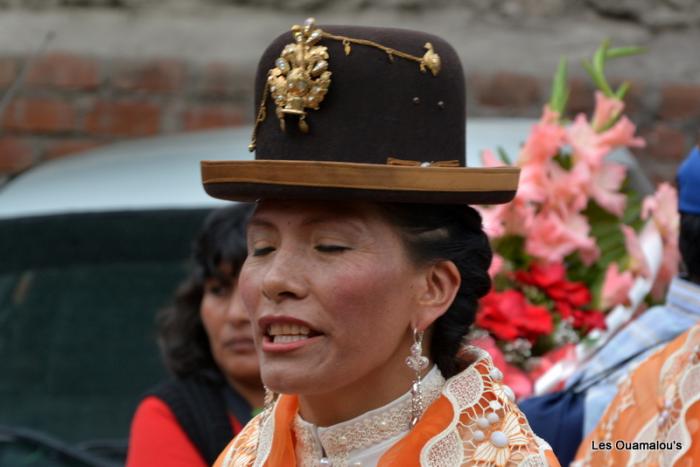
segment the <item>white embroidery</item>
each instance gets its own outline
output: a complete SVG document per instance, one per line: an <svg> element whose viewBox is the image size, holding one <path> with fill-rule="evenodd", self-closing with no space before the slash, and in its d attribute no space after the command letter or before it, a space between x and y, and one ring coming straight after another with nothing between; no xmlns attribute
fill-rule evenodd
<svg viewBox="0 0 700 467"><path fill-rule="evenodd" d="M400 398L385 406L366 413L354 419L340 423L331 427L318 429L310 423L304 421L297 415L294 424L294 429L297 436L297 446L298 462L316 465L324 450L326 456L334 466L346 465L349 453L355 450L364 449L408 431L412 417L411 408L411 393L406 393ZM436 366L426 376L422 383L422 390L426 408L439 396L445 381Z"/></svg>
<svg viewBox="0 0 700 467"><path fill-rule="evenodd" d="M470 367L461 374L459 378L451 378L445 388L445 392L449 394L458 407L460 412L470 407L474 406L482 395L484 390L483 381L481 376L475 368Z"/></svg>
<svg viewBox="0 0 700 467"><path fill-rule="evenodd" d="M265 463L271 451L274 433L275 421L275 414L280 399L278 398L273 408L272 412L265 420L259 430L258 439L258 449L256 458L255 467L263 466Z"/></svg>
<svg viewBox="0 0 700 467"><path fill-rule="evenodd" d="M425 462L420 462L435 467L452 467L461 465L463 461L462 457L463 453L462 441L456 431L452 431L444 437L438 439L427 448L425 456Z"/></svg>
<svg viewBox="0 0 700 467"><path fill-rule="evenodd" d="M468 346L463 354L475 356L476 360L465 370L447 381L443 394L453 407L453 419L443 431L428 441L421 451L420 458L420 466L429 467L466 465L509 466L548 466L545 452L550 447L533 434L526 420L513 401L510 389L501 382L501 373L496 370L489 355L485 351ZM441 456L449 457L450 462L444 461ZM454 440L460 440L459 445L455 445Z"/></svg>

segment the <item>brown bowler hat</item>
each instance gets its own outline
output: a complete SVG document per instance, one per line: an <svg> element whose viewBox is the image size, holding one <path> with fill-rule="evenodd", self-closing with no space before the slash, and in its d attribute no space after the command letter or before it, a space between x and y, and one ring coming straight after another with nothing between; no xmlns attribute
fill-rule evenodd
<svg viewBox="0 0 700 467"><path fill-rule="evenodd" d="M292 32L281 35L267 49L260 60L256 80L256 122L251 144L256 153L255 161L202 161L203 186L209 195L226 200L248 201L263 198L343 200L353 199L387 202L496 204L511 201L517 189L519 168L467 168L465 153L465 84L461 64L453 48L441 38L421 32L397 29L339 26L316 27L311 19L302 26L293 26Z"/></svg>

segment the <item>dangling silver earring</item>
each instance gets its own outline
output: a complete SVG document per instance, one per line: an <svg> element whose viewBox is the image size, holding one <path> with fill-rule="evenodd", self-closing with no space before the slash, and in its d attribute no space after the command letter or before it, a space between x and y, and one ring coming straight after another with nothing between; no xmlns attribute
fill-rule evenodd
<svg viewBox="0 0 700 467"><path fill-rule="evenodd" d="M414 343L411 347L411 355L406 358L406 365L415 372L414 380L411 388L412 402L412 416L410 426L412 428L416 425L423 412L423 399L421 381L422 383L422 372L427 368L429 361L427 357L422 355L422 350L423 332L413 328L413 339Z"/></svg>

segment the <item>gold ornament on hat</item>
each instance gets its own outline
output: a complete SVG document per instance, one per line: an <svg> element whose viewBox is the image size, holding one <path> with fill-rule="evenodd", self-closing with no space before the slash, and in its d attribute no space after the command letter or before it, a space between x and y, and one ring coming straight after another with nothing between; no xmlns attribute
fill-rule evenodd
<svg viewBox="0 0 700 467"><path fill-rule="evenodd" d="M318 110L330 86L332 73L328 70L329 58L327 47L316 44L322 39L336 40L342 42L345 54L350 55L352 50L351 44L363 45L380 49L387 53L389 59L392 63L395 56L417 62L422 72L429 70L435 76L439 73L441 65L440 57L433 49L432 44L428 42L424 46L427 50L422 57L416 56L387 47L372 41L330 34L315 26L315 18L308 18L303 26L295 25L291 28L295 42L286 45L275 62L275 67L269 70L260 105L254 126L249 151L255 151L257 127L266 119L266 103L269 91L276 106L276 112L282 131L286 130L285 115L297 115L299 119L299 128L304 134L310 130L306 121L307 113L306 109Z"/></svg>
<svg viewBox="0 0 700 467"><path fill-rule="evenodd" d="M326 47L315 45L322 37L322 29L314 28L314 19L308 19L303 26L296 25L292 27L293 36L296 42L285 46L279 58L275 62L275 67L268 71L267 85L276 105L276 114L280 122L281 130L285 130L285 115L299 115L299 129L304 133L308 132L308 125L305 120L306 116L305 108L317 110L322 102L330 84L331 73L328 69L328 52Z"/></svg>

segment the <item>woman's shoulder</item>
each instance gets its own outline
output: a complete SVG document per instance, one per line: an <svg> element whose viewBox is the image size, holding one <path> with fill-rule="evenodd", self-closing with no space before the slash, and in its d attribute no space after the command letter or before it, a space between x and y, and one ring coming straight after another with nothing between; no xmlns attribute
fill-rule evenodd
<svg viewBox="0 0 700 467"><path fill-rule="evenodd" d="M454 449L461 450L462 459L470 460L491 465L527 465L558 466L559 464L549 445L532 431L526 418L517 406L514 393L503 381L503 374L493 363L491 357L486 351L473 347L463 349L471 358L472 363L464 370L446 381L441 395L449 402L449 407L454 416L448 428L425 446L423 458L428 459L435 456L448 445L445 441L451 437L460 441L454 444ZM433 465L427 463L421 465Z"/></svg>
<svg viewBox="0 0 700 467"><path fill-rule="evenodd" d="M689 434L700 424L700 401L697 389L700 385L700 325L695 325L668 344L650 355L634 367L618 384L618 392L596 427L580 445L574 465L596 465L603 459L611 459L618 465L636 464L642 461L652 464L662 458L669 465L685 465L684 462L696 462L700 451Z"/></svg>

